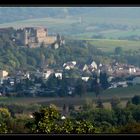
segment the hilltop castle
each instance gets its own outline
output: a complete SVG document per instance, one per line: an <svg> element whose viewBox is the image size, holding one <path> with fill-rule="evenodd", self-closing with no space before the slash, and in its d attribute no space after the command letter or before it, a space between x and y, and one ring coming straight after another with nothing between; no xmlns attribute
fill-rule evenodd
<svg viewBox="0 0 140 140"><path fill-rule="evenodd" d="M65 43L63 39L62 39L60 35L56 35L50 36L48 34L48 30L46 28L40 27L26 27L22 29L17 29L16 33L15 40L16 41L18 45L27 46L31 48L40 47L42 43L47 46L53 44L55 48L57 48L61 45Z"/></svg>

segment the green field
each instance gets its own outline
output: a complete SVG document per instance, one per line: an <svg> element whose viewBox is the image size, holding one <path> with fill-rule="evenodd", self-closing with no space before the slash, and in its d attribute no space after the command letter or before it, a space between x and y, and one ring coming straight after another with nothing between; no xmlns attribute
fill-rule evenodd
<svg viewBox="0 0 140 140"><path fill-rule="evenodd" d="M0 27L12 27L16 28L29 26L44 26L48 27L46 26L51 27L56 26L60 27L58 26L62 25L66 24L64 25L75 23L75 20L71 18L66 19L60 18L53 18L47 17L49 18L42 18L34 19L22 20L13 22L0 24Z"/></svg>
<svg viewBox="0 0 140 140"><path fill-rule="evenodd" d="M121 48L125 51L131 50L136 51L140 49L140 41L135 41L125 40L109 39L96 39L82 38L78 38L75 40L86 40L93 45L99 49L103 50L101 51L109 52L113 52L116 47L123 47ZM74 39L73 37L72 39Z"/></svg>
<svg viewBox="0 0 140 140"><path fill-rule="evenodd" d="M36 103L48 105L50 104L54 104L58 106L58 107L62 107L65 103L66 105L73 104L76 106L79 106L87 102L93 100L91 101L96 102L97 98L96 98L94 93L87 93L87 95L82 97L67 97L63 98L57 97L58 98L42 97L0 97L0 103L13 104L13 103L29 105L32 104L36 104ZM115 97L119 97L120 98L122 102L121 101L122 106L124 106L128 100L134 96L135 95L140 95L140 85L137 85L135 86L124 88L109 89L100 94L101 99L102 98L105 105L105 106L110 108L110 103L109 103L111 98Z"/></svg>
<svg viewBox="0 0 140 140"><path fill-rule="evenodd" d="M82 37L91 37L99 33L106 37L107 38L115 38L128 36L133 35L139 35L140 37L140 29L134 30L133 31L132 27L136 26L140 28L139 22L140 24L140 19L135 19L135 20L127 18L115 18L109 17L111 18L105 17L96 17L92 15L82 14L84 15L80 15L83 17L82 25L78 23L79 16L70 16L66 18L50 18L52 17L40 18L23 20L12 22L0 24L0 28L7 27L12 27L17 28L31 26L44 26L48 28L50 32L57 32L62 33L73 36ZM111 29L98 31L95 30L98 24L99 25L102 24L107 24L111 26L114 25L125 25L129 27L127 30L115 29L109 28ZM89 27L90 27L94 28L90 30L85 30Z"/></svg>

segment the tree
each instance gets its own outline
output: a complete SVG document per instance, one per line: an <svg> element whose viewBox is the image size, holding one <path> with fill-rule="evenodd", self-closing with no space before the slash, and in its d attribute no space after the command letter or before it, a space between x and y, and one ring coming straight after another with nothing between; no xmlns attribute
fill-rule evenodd
<svg viewBox="0 0 140 140"><path fill-rule="evenodd" d="M102 73L101 71L100 76L100 83L103 89L107 89L109 86L108 77L106 73Z"/></svg>
<svg viewBox="0 0 140 140"><path fill-rule="evenodd" d="M118 55L122 54L123 51L121 47L116 47L114 51L115 54Z"/></svg>
<svg viewBox="0 0 140 140"><path fill-rule="evenodd" d="M86 83L81 80L80 78L77 82L77 84L75 88L75 89L76 95L77 93L80 97L85 94L86 94L87 88L86 87Z"/></svg>
<svg viewBox="0 0 140 140"><path fill-rule="evenodd" d="M100 108L104 108L103 102L102 102L101 98L98 98L97 102L97 106L95 107Z"/></svg>
<svg viewBox="0 0 140 140"><path fill-rule="evenodd" d="M136 95L131 99L132 101L132 103L136 105L140 104L140 96Z"/></svg>
<svg viewBox="0 0 140 140"><path fill-rule="evenodd" d="M117 121L117 125L124 125L129 122L132 122L133 121L133 117L131 111L116 107L117 108L114 108L115 115L117 119L116 123Z"/></svg>
<svg viewBox="0 0 140 140"><path fill-rule="evenodd" d="M136 134L140 133L140 123L132 122L134 123L129 123L124 126L123 126L119 129L119 133L128 133L126 134L131 133L131 134L138 133Z"/></svg>
<svg viewBox="0 0 140 140"><path fill-rule="evenodd" d="M111 106L113 109L119 106L120 102L120 99L118 97L114 97L113 99L112 97L110 104L111 102Z"/></svg>
<svg viewBox="0 0 140 140"><path fill-rule="evenodd" d="M34 117L33 120L28 122L25 126L30 129L31 132L34 133L39 133L56 134L87 134L98 133L99 131L90 121L82 120L83 121L74 120L67 118L63 120L62 121L61 116L59 112L54 107L50 106L50 107L43 108L38 112L33 113Z"/></svg>
<svg viewBox="0 0 140 140"><path fill-rule="evenodd" d="M69 104L68 109L70 111L74 111L75 109L74 105L73 104Z"/></svg>
<svg viewBox="0 0 140 140"><path fill-rule="evenodd" d="M9 130L8 129L7 123L11 116L11 115L8 109L6 108L0 108L0 133L8 133Z"/></svg>
<svg viewBox="0 0 140 140"><path fill-rule="evenodd" d="M59 125L58 123L61 119L60 113L57 111L55 107L53 107L49 106L51 107L41 108L39 112L35 112L33 113L34 119L32 122L28 122L25 126L30 129L32 133L56 133L58 129Z"/></svg>
<svg viewBox="0 0 140 140"><path fill-rule="evenodd" d="M91 90L95 93L96 97L100 95L99 94L101 93L101 84L98 82L100 82L98 77L97 76L96 74L94 77L93 75L93 81L91 83Z"/></svg>

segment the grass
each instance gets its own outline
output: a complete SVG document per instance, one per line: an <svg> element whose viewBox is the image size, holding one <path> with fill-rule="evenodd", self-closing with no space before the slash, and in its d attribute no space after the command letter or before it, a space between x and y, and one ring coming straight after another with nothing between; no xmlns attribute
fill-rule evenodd
<svg viewBox="0 0 140 140"><path fill-rule="evenodd" d="M130 50L135 50L135 51L140 49L140 41L134 41L126 40L110 39L96 39L82 38L78 38L75 40L86 40L93 45L98 48L105 52L113 52L116 47L123 47L121 48L125 51ZM74 39L73 37L72 39Z"/></svg>
<svg viewBox="0 0 140 140"><path fill-rule="evenodd" d="M100 95L103 100L107 101L112 98L114 97L118 97L122 99L127 99L131 98L135 95L140 95L140 85L133 85L135 86L131 86L123 88L121 87L112 89L108 89L102 92ZM92 98L92 96L95 100L96 96L95 98L95 93L91 92L87 93L87 96Z"/></svg>
<svg viewBox="0 0 140 140"><path fill-rule="evenodd" d="M49 18L40 18L34 19L22 20L13 22L0 24L1 29L3 27L12 27L16 28L29 26L41 26L52 27L56 27L54 26L60 27L60 26L64 27L64 25L68 25L76 22L77 21L71 18L53 18L47 17Z"/></svg>
<svg viewBox="0 0 140 140"><path fill-rule="evenodd" d="M87 95L82 97L64 97L66 98L58 97L54 98L46 97L0 97L0 103L13 104L13 103L22 104L30 105L31 104L37 104L35 103L47 105L52 104L54 104L60 107L62 107L65 103L66 105L73 104L77 106L81 105L87 102L90 102L91 99L94 102L96 102L97 98L96 99L95 94L90 92L91 93L87 93ZM140 85L137 85L135 86L124 88L109 89L105 91L100 95L103 100L103 101L106 106L110 106L110 99L114 97L118 97L120 98L122 102L122 106L124 106L125 105L127 100L131 98L135 95L140 95Z"/></svg>

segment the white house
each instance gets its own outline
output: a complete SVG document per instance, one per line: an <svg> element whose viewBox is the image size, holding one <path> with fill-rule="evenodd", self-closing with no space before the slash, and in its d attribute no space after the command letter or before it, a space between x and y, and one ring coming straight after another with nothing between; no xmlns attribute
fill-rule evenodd
<svg viewBox="0 0 140 140"><path fill-rule="evenodd" d="M121 81L123 82L119 82L118 81L117 86L127 87L128 85L127 86L127 81Z"/></svg>
<svg viewBox="0 0 140 140"><path fill-rule="evenodd" d="M136 71L135 67L130 67L129 70L129 74L136 73Z"/></svg>
<svg viewBox="0 0 140 140"><path fill-rule="evenodd" d="M54 48L57 49L59 48L59 44L57 43L55 43Z"/></svg>
<svg viewBox="0 0 140 140"><path fill-rule="evenodd" d="M71 62L64 63L63 66L66 70L69 70L74 68L76 64L76 61L69 61Z"/></svg>
<svg viewBox="0 0 140 140"><path fill-rule="evenodd" d="M104 66L100 63L99 66L100 67Z"/></svg>
<svg viewBox="0 0 140 140"><path fill-rule="evenodd" d="M61 117L62 121L63 120L67 118L64 116Z"/></svg>
<svg viewBox="0 0 140 140"><path fill-rule="evenodd" d="M84 71L88 70L88 66L85 64L82 70Z"/></svg>
<svg viewBox="0 0 140 140"><path fill-rule="evenodd" d="M86 82L89 80L89 77L82 77L82 80Z"/></svg>
<svg viewBox="0 0 140 140"><path fill-rule="evenodd" d="M51 74L53 73L52 70L46 70L46 71L42 73L42 76L44 79L48 79Z"/></svg>
<svg viewBox="0 0 140 140"><path fill-rule="evenodd" d="M109 76L107 80L109 81L107 82L111 82L114 77L113 76Z"/></svg>
<svg viewBox="0 0 140 140"><path fill-rule="evenodd" d="M66 66L65 68L66 70L70 70L71 69L70 66Z"/></svg>
<svg viewBox="0 0 140 140"><path fill-rule="evenodd" d="M28 73L26 73L25 76L26 77L29 79L30 78L30 74Z"/></svg>
<svg viewBox="0 0 140 140"><path fill-rule="evenodd" d="M94 60L91 64L91 66L95 69L97 69L97 65L95 61Z"/></svg>
<svg viewBox="0 0 140 140"><path fill-rule="evenodd" d="M71 63L75 66L76 65L76 61L71 61Z"/></svg>
<svg viewBox="0 0 140 140"><path fill-rule="evenodd" d="M55 77L61 79L62 79L62 73L55 73Z"/></svg>

